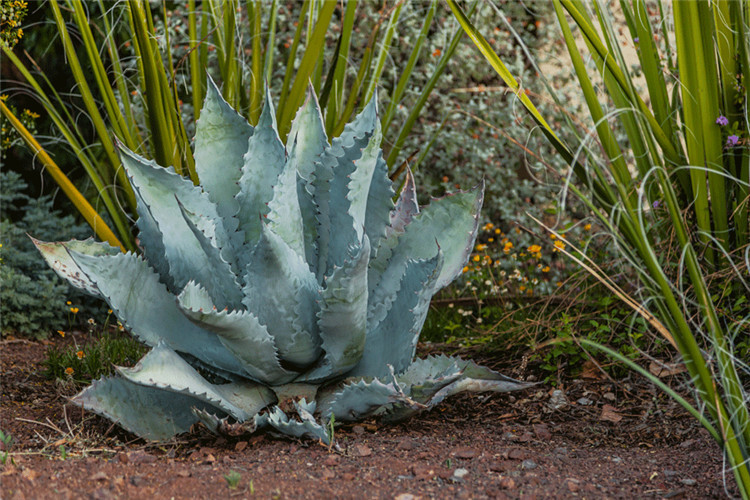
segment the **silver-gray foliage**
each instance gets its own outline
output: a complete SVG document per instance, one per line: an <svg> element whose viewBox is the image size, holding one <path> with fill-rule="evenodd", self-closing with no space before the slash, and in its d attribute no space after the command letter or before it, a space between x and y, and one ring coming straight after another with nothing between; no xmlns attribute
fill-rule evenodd
<svg viewBox="0 0 750 500"><path fill-rule="evenodd" d="M126 328L153 349L133 368L120 368L115 376L99 379L72 399L76 404L107 417L145 439L165 440L200 421L215 432L245 432L268 426L288 435L330 441L325 422L354 420L375 415L394 421L428 408L459 391L510 391L529 386L467 361L443 356L414 360L415 348L432 296L460 273L474 245L484 186L437 199L420 209L410 173L397 201L380 148L381 132L374 98L344 131L329 143L315 95L311 92L296 117L286 145L278 137L272 104L268 95L258 125L253 128L225 102L212 83L196 130L195 157L200 186L121 147L122 161L138 201L138 226L143 255L125 254L94 240L51 243L35 241L50 266L74 285L106 300Z"/></svg>

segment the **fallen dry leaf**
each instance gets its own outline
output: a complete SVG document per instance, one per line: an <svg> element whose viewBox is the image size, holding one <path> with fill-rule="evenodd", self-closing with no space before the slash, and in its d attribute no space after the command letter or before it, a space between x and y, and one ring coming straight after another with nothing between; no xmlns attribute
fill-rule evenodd
<svg viewBox="0 0 750 500"><path fill-rule="evenodd" d="M622 416L618 413L616 408L610 405L606 404L602 406L602 412L598 420L609 421L614 423L618 423L622 420Z"/></svg>
<svg viewBox="0 0 750 500"><path fill-rule="evenodd" d="M604 378L604 375L599 367L592 360L588 360L583 363L580 377L586 379L600 380Z"/></svg>
<svg viewBox="0 0 750 500"><path fill-rule="evenodd" d="M25 468L21 473L21 476L31 482L35 480L37 476L37 472L29 468Z"/></svg>
<svg viewBox="0 0 750 500"><path fill-rule="evenodd" d="M682 363L662 363L654 361L651 361L649 365L649 372L654 375L661 378L678 374L686 371L686 366Z"/></svg>
<svg viewBox="0 0 750 500"><path fill-rule="evenodd" d="M351 450L351 455L357 457L363 457L368 456L372 454L372 449L367 446L363 444L356 444Z"/></svg>

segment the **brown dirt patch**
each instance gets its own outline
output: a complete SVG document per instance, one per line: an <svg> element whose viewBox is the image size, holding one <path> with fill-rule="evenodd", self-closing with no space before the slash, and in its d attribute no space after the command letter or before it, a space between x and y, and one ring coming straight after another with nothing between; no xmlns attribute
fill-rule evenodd
<svg viewBox="0 0 750 500"><path fill-rule="evenodd" d="M603 379L577 380L561 388L569 404L554 410L555 395L550 387L509 395L463 395L444 402L440 407L400 425L382 426L373 421L338 428L335 435L343 450L339 453L310 442L294 442L263 434L229 440L216 438L201 429L165 445L148 445L102 420L65 403L72 390L42 378L41 365L47 345L38 342L0 341L0 372L3 378L0 399L0 428L15 438L6 465L0 468L3 498L251 498L453 498L714 498L738 495L732 476L723 474L722 452L690 416L647 383L635 378L614 383ZM234 470L240 476L236 488L230 488L225 476Z"/></svg>

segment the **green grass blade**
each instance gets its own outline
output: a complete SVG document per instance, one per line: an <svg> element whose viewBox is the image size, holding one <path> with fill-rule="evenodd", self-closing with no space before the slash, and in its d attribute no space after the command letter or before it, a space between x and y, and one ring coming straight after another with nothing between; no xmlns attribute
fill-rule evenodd
<svg viewBox="0 0 750 500"><path fill-rule="evenodd" d="M320 102L326 113L326 132L331 135L340 117L340 110L345 104L344 100L346 85L346 72L350 50L351 37L354 27L355 18L358 2L353 0L346 3L340 36L337 45L332 66L333 73L327 78L321 95Z"/></svg>
<svg viewBox="0 0 750 500"><path fill-rule="evenodd" d="M266 84L263 80L262 28L262 2L248 2L247 5L251 28L252 60L251 65L252 69L250 87L250 106L249 115L251 123L256 124L261 114L264 89Z"/></svg>
<svg viewBox="0 0 750 500"><path fill-rule="evenodd" d="M279 100L279 104L277 108L277 121L279 120L286 107L287 98L294 73L294 68L303 28L305 17L309 9L309 4L311 0L304 0L297 23L293 40L289 48L289 52Z"/></svg>
<svg viewBox="0 0 750 500"><path fill-rule="evenodd" d="M275 46L276 42L276 30L278 6L278 0L273 0L271 6L268 27L268 38L265 50L264 71L265 79L270 82L272 78L273 64L274 55L276 50Z"/></svg>
<svg viewBox="0 0 750 500"><path fill-rule="evenodd" d="M89 203L24 126L13 114L8 108L3 101L0 101L0 111L19 134L31 150L35 157L43 163L47 171L91 227L100 239L120 248L123 252L126 250L124 246L104 221Z"/></svg>
<svg viewBox="0 0 750 500"><path fill-rule="evenodd" d="M336 2L323 2L314 25L313 31L310 35L308 43L292 84L283 106L278 123L278 128L280 136L284 141L291 126L291 122L297 110L304 100L307 85L318 62L320 50L324 43L325 37L334 11L337 6Z"/></svg>
<svg viewBox="0 0 750 500"><path fill-rule="evenodd" d="M194 120L197 121L200 115L204 97L204 88L201 73L205 73L205 67L201 66L200 61L200 53L196 48L202 43L198 36L197 23L198 17L203 15L202 11L199 13L196 9L196 0L189 0L188 5L188 30L190 43L188 60L190 67L192 94L192 102L194 114ZM207 23L204 17L201 22L202 26Z"/></svg>
<svg viewBox="0 0 750 500"><path fill-rule="evenodd" d="M367 103L371 99L380 80L385 64L387 58L389 54L392 41L397 29L398 23L404 2L405 1L401 0L392 11L386 28L384 38L381 42L376 61L374 70L371 74L364 98L362 103Z"/></svg>
<svg viewBox="0 0 750 500"><path fill-rule="evenodd" d="M428 34L438 5L438 0L432 0L428 9L420 32L412 47L410 55L406 65L402 72L381 123L384 134L387 131L394 117L397 106L399 104L409 82L423 45Z"/></svg>
<svg viewBox="0 0 750 500"><path fill-rule="evenodd" d="M106 156L113 167L113 171L103 171L105 182L113 182L112 172L119 170L120 162L116 153L114 144L110 136L103 118L100 113L95 99L88 84L61 12L57 0L51 0L50 4L69 65L76 81L80 94ZM123 177L122 181L127 181Z"/></svg>

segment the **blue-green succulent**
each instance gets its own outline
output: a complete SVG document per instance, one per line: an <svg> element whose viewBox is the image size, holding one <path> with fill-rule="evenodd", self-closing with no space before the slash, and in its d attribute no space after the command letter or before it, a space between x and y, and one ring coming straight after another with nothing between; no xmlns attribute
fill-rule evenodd
<svg viewBox="0 0 750 500"><path fill-rule="evenodd" d="M484 186L450 195L419 208L410 172L397 199L380 148L381 134L375 97L340 136L328 141L316 97L312 92L299 110L285 144L280 139L269 94L255 128L225 102L212 82L196 130L194 157L201 186L120 146L120 155L138 203L138 228L142 255L127 253L93 240L50 243L35 241L49 265L74 285L107 301L125 328L152 349L134 368L119 368L114 376L100 379L73 398L73 402L110 419L145 439L165 440L201 421L214 432L237 433L269 426L282 433L330 441L325 422L353 420L373 416L396 421L433 405L459 391L510 391L529 386L467 361L443 356L414 360L416 345L432 296L460 274L474 244Z"/></svg>

